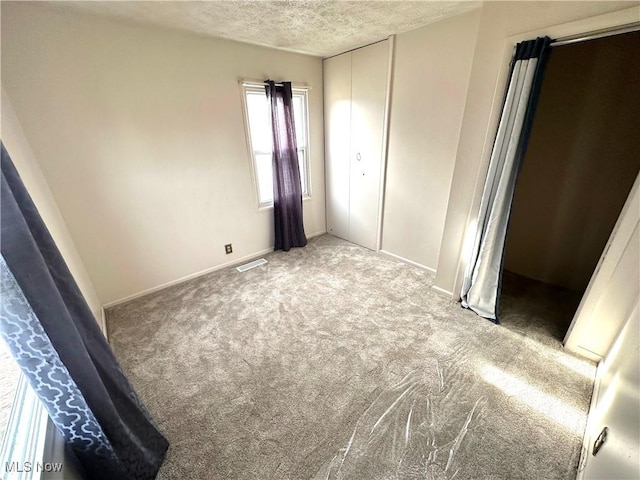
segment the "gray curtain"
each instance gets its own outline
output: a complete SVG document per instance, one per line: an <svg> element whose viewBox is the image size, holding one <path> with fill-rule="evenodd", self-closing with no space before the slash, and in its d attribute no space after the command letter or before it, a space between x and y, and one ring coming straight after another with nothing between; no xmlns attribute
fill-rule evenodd
<svg viewBox="0 0 640 480"><path fill-rule="evenodd" d="M497 323L498 302L502 276L502 267L508 224L517 176L525 153L544 70L550 50L549 46L551 41L547 36L518 44L511 68L509 81L497 134L495 141L482 197L472 252L465 274L461 294L463 307L471 309L479 315Z"/></svg>

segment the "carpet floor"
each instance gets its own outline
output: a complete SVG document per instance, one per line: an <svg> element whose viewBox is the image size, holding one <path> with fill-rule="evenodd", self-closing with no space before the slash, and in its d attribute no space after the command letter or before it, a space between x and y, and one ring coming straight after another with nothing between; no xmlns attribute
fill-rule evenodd
<svg viewBox="0 0 640 480"><path fill-rule="evenodd" d="M503 280L498 313L501 325L510 330L520 334L552 348L557 347L563 341L583 294L528 278L508 271L504 271Z"/></svg>
<svg viewBox="0 0 640 480"><path fill-rule="evenodd" d="M325 234L311 240L306 248L268 254L266 265L241 273L230 267L109 309L107 315L109 338L115 352L138 393L171 443L159 479L572 479L576 476L596 366L563 351L560 341L533 328L528 330L526 312L498 327L432 291L433 274ZM503 311L511 303L503 298Z"/></svg>

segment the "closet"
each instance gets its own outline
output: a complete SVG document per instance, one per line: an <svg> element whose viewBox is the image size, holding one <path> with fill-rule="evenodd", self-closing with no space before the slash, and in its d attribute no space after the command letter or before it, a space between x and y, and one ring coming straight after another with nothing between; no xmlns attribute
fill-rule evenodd
<svg viewBox="0 0 640 480"><path fill-rule="evenodd" d="M640 125L640 89L633 87L635 79L640 78L640 32L630 32L553 47L547 66L525 156L515 189L503 263L505 272L502 285L501 322L514 325L526 318L558 340L564 338L566 348L597 361L606 355L638 297L638 234L640 151L637 132Z"/></svg>
<svg viewBox="0 0 640 480"><path fill-rule="evenodd" d="M327 232L373 250L378 250L381 203L381 183L383 179L385 152L385 141L387 118L386 109L389 91L388 79L390 55L389 39L326 59L323 64L324 76L325 148L327 201L326 199Z"/></svg>

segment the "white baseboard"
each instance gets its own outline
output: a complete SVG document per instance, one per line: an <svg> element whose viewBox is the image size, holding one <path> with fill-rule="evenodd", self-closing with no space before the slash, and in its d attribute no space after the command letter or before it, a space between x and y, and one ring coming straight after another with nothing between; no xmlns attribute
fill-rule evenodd
<svg viewBox="0 0 640 480"><path fill-rule="evenodd" d="M272 247L230 261L205 269L162 284L119 299L114 301L109 302L103 305L103 309L110 308L115 306L155 292L199 277L215 271L223 269L233 265L239 264L274 251Z"/></svg>
<svg viewBox="0 0 640 480"><path fill-rule="evenodd" d="M327 231L326 230L322 230L311 234L308 234L307 237L309 239L320 236L327 233Z"/></svg>
<svg viewBox="0 0 640 480"><path fill-rule="evenodd" d="M437 286L434 285L430 288L434 291L441 295L443 295L449 297L451 300L454 297L452 292Z"/></svg>
<svg viewBox="0 0 640 480"><path fill-rule="evenodd" d="M107 303L102 306L103 315L102 324L103 330L106 336L106 323L104 310L115 306L155 292L181 283L213 272L219 270L254 259L263 255L273 252L273 247L272 247L230 261L206 269L148 289L136 293ZM323 230L307 235L307 238L313 238L325 234L327 230Z"/></svg>
<svg viewBox="0 0 640 480"><path fill-rule="evenodd" d="M107 329L106 324L106 313L105 306L101 306L101 316L99 325L101 329L103 334L104 334L108 341Z"/></svg>
<svg viewBox="0 0 640 480"><path fill-rule="evenodd" d="M411 260L384 250L379 250L379 254L380 253L398 260L403 262L420 268L428 271L435 274L436 270L432 268Z"/></svg>

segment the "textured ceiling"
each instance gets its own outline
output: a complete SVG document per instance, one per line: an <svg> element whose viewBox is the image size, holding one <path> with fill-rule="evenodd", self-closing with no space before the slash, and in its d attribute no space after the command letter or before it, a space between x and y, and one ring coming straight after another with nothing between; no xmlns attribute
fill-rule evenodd
<svg viewBox="0 0 640 480"><path fill-rule="evenodd" d="M402 32L477 8L482 4L478 1L393 1L337 1L307 0L285 1L263 0L216 0L212 1L97 1L51 2L55 7L125 19L132 21L180 29L200 34L256 44L325 57L333 55L383 39L393 34Z"/></svg>

